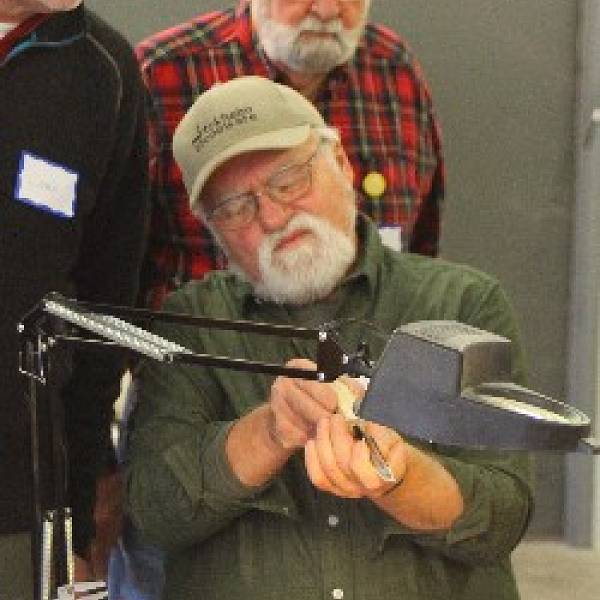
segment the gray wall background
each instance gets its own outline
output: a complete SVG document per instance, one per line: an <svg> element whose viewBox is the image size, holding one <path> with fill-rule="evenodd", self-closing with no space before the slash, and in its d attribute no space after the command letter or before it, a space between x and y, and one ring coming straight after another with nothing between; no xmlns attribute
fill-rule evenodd
<svg viewBox="0 0 600 600"><path fill-rule="evenodd" d="M444 217L443 256L473 265L495 274L508 290L519 316L529 357L531 387L555 397L565 398L565 384L571 224L574 201L573 133L576 79L577 4L571 0L427 0L373 0L372 18L400 32L414 48L427 74L442 124L448 172L448 192ZM86 0L87 5L96 10L134 42L198 13L233 5L235 0L220 2L213 0ZM563 536L564 459L550 454L539 454L536 463L537 511L529 534L533 536Z"/></svg>

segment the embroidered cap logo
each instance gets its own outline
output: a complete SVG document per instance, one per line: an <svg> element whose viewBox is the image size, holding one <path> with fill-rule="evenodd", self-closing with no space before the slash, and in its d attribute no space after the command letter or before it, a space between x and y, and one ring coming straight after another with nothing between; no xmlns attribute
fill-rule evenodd
<svg viewBox="0 0 600 600"><path fill-rule="evenodd" d="M218 135L235 126L244 124L250 121L256 121L258 116L251 106L245 106L233 110L228 113L222 113L203 125L196 125L197 135L193 138L191 142L196 151L200 152L203 146Z"/></svg>

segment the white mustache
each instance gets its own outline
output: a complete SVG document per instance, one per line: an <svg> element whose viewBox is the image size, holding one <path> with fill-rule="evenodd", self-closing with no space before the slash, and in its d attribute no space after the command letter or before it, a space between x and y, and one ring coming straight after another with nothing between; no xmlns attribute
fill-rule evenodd
<svg viewBox="0 0 600 600"><path fill-rule="evenodd" d="M297 27L298 33L308 32L317 33L324 33L339 34L343 32L344 28L341 19L335 19L325 22L311 15L309 15L303 19Z"/></svg>
<svg viewBox="0 0 600 600"><path fill-rule="evenodd" d="M309 230L314 236L317 233L312 226L303 222L302 215L293 218L283 229L266 235L264 243L268 244L272 252L281 240L301 230Z"/></svg>

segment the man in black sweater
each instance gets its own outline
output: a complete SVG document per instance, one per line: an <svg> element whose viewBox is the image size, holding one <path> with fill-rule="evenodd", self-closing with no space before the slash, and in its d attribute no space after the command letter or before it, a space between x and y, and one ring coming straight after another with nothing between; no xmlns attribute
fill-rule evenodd
<svg viewBox="0 0 600 600"><path fill-rule="evenodd" d="M80 0L1 0L0 7L0 401L2 413L0 420L0 599L27 600L32 596L30 553L30 535L35 526L31 486L30 414L25 399L27 380L18 373L18 347L17 322L51 289L85 301L130 305L136 296L139 265L146 233L147 211L147 152L142 87L130 46L122 37L82 6ZM110 424L119 387L121 360L109 353L81 352L74 353L73 368L60 386L69 456L68 501L74 512L74 545L77 558L76 579L102 576L91 568L90 549L95 535L93 513L96 479L110 464Z"/></svg>

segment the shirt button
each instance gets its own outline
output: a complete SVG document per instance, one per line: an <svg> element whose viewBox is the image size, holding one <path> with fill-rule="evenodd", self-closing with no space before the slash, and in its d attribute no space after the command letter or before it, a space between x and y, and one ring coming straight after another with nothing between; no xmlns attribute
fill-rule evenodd
<svg viewBox="0 0 600 600"><path fill-rule="evenodd" d="M328 516L328 525L331 527L336 527L339 523L339 517L336 515L332 514Z"/></svg>
<svg viewBox="0 0 600 600"><path fill-rule="evenodd" d="M344 593L343 589L338 588L334 588L336 589L333 589L331 594L333 599L336 600L342 600L344 596Z"/></svg>

